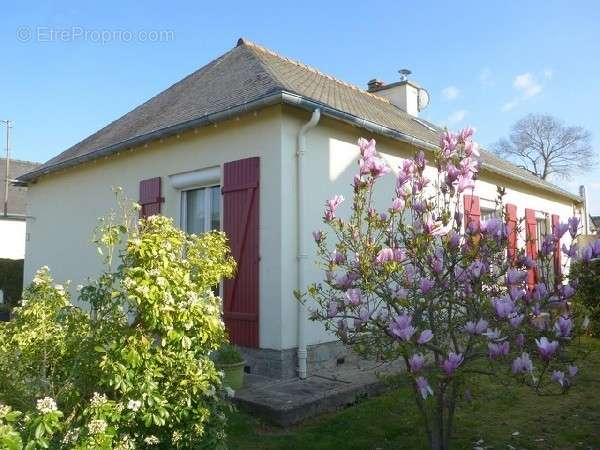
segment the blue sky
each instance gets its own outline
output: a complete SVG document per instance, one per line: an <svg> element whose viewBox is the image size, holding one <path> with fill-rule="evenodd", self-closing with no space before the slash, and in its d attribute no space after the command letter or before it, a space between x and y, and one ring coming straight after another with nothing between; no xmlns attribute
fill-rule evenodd
<svg viewBox="0 0 600 450"><path fill-rule="evenodd" d="M600 152L600 84L597 79L600 73L600 3L593 1L431 2L260 2L207 2L155 1L133 2L107 0L100 2L63 1L5 2L0 19L0 119L10 118L15 121L13 148L15 158L45 161L233 47L240 35L362 87L374 76L389 82L398 79L397 70L408 66L413 72L412 78L430 91L432 100L422 117L450 127L475 126L478 140L486 146L508 133L511 123L530 112L551 113L568 123L584 126L593 132L595 148ZM600 214L600 169L560 184L574 191L583 181L591 190L592 213Z"/></svg>

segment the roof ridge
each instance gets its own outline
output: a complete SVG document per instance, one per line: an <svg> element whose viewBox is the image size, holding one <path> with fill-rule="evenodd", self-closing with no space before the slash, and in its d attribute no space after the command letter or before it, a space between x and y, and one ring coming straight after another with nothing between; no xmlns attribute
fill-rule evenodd
<svg viewBox="0 0 600 450"><path fill-rule="evenodd" d="M236 46L240 46L244 45L270 55L278 58L289 63L294 64L305 69L324 77L344 86L348 87L361 93L377 99L388 104L392 103L386 98L367 91L358 87L358 86L337 78L314 67L301 62L302 61L295 60L280 54L268 48L242 37L239 38Z"/></svg>

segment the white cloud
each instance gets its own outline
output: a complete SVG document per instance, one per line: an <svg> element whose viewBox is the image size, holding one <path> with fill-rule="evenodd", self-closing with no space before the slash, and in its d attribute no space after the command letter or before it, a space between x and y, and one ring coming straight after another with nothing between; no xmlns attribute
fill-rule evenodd
<svg viewBox="0 0 600 450"><path fill-rule="evenodd" d="M456 124L463 121L468 112L467 110L463 109L453 112L446 120L447 124L449 125Z"/></svg>
<svg viewBox="0 0 600 450"><path fill-rule="evenodd" d="M490 87L494 85L495 83L493 79L492 78L492 73L490 68L486 67L481 70L479 77L479 80L482 85L486 87Z"/></svg>
<svg viewBox="0 0 600 450"><path fill-rule="evenodd" d="M519 104L520 100L521 99L516 98L512 100L505 103L502 107L502 111L509 111L511 110Z"/></svg>
<svg viewBox="0 0 600 450"><path fill-rule="evenodd" d="M455 100L455 99L459 97L460 93L460 91L457 87L453 86L449 86L443 89L442 90L442 98L447 101Z"/></svg>
<svg viewBox="0 0 600 450"><path fill-rule="evenodd" d="M525 100L536 96L542 92L544 86L532 72L528 72L515 76L513 83L513 88L517 91L517 95L512 99L503 104L501 110L506 112L512 110ZM551 79L553 73L551 69L545 69L543 72L543 78L547 80Z"/></svg>
<svg viewBox="0 0 600 450"><path fill-rule="evenodd" d="M529 98L539 94L542 90L542 85L538 82L536 78L531 72L527 72L516 76L513 82L513 87L522 94L523 98Z"/></svg>

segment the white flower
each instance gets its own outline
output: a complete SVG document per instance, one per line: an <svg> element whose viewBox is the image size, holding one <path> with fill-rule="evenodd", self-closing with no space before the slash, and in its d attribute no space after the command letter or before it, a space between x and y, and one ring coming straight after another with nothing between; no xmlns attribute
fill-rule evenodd
<svg viewBox="0 0 600 450"><path fill-rule="evenodd" d="M94 407L99 407L103 405L108 401L106 396L105 394L101 394L97 392L94 392L94 393L91 400L90 399L90 404Z"/></svg>
<svg viewBox="0 0 600 450"><path fill-rule="evenodd" d="M128 434L126 434L121 437L121 439L117 444L115 448L115 450L134 450L135 448L135 443L132 439Z"/></svg>
<svg viewBox="0 0 600 450"><path fill-rule="evenodd" d="M0 403L0 417L3 417L11 411L11 407Z"/></svg>
<svg viewBox="0 0 600 450"><path fill-rule="evenodd" d="M90 421L88 425L88 429L91 435L92 434L100 434L105 432L107 427L107 423L103 420L99 419L95 419Z"/></svg>
<svg viewBox="0 0 600 450"><path fill-rule="evenodd" d="M586 316L583 321L581 327L585 330L589 327L590 321L589 317Z"/></svg>
<svg viewBox="0 0 600 450"><path fill-rule="evenodd" d="M148 445L156 445L160 442L158 438L156 436L152 435L148 436L149 437L144 438L144 442Z"/></svg>
<svg viewBox="0 0 600 450"><path fill-rule="evenodd" d="M53 288L61 294L63 294L65 293L64 286L61 284L56 284Z"/></svg>
<svg viewBox="0 0 600 450"><path fill-rule="evenodd" d="M36 403L37 410L43 414L46 414L52 412L57 411L57 406L55 400L50 397L47 397L37 400L37 405Z"/></svg>
<svg viewBox="0 0 600 450"><path fill-rule="evenodd" d="M64 437L63 438L62 443L67 444L74 444L77 440L79 437L80 432L80 428L78 427L71 430L68 430Z"/></svg>
<svg viewBox="0 0 600 450"><path fill-rule="evenodd" d="M81 292L81 290L82 290L84 286L82 284L78 284L76 290L77 288L77 292Z"/></svg>
<svg viewBox="0 0 600 450"><path fill-rule="evenodd" d="M138 411L141 407L142 406L142 402L138 400L129 400L127 406L127 408L135 412L136 411Z"/></svg>
<svg viewBox="0 0 600 450"><path fill-rule="evenodd" d="M229 398L233 398L235 396L235 392L231 387L227 386L226 385L225 390L226 393Z"/></svg>
<svg viewBox="0 0 600 450"><path fill-rule="evenodd" d="M172 436L172 442L175 443L176 443L181 440L182 436L182 434L178 431L173 431Z"/></svg>

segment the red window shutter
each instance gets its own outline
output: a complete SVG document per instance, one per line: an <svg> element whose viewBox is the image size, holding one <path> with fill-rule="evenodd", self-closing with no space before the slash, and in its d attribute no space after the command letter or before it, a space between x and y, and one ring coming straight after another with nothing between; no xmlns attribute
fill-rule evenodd
<svg viewBox="0 0 600 450"><path fill-rule="evenodd" d="M223 196L223 229L229 238L232 254L237 262L237 272L235 278L224 282L224 319L232 344L248 347L258 347L259 343L259 180L260 158L256 157L226 163L224 167L222 192Z"/></svg>
<svg viewBox="0 0 600 450"><path fill-rule="evenodd" d="M161 210L161 203L165 201L161 196L161 178L159 177L152 178L140 181L140 185L139 204L141 205L140 216L142 218L146 218L153 215L160 214Z"/></svg>
<svg viewBox="0 0 600 450"><path fill-rule="evenodd" d="M532 259L537 262L537 223L534 209L525 209L526 235L526 254ZM536 270L533 268L528 270L528 285L531 289L536 284Z"/></svg>
<svg viewBox="0 0 600 450"><path fill-rule="evenodd" d="M517 251L517 209L516 205L512 204L506 204L506 219L508 238L508 250L507 248L508 258L509 262L514 262L516 257Z"/></svg>
<svg viewBox="0 0 600 450"><path fill-rule="evenodd" d="M480 210L480 201L479 197L471 195L463 195L464 206L465 226L466 227L472 222L476 222L479 226L481 213Z"/></svg>
<svg viewBox="0 0 600 450"><path fill-rule="evenodd" d="M554 271L557 281L560 277L562 268L561 265L561 256L560 239L555 243L554 254ZM560 223L560 219L559 215L554 214L551 216L552 224L552 228L553 232Z"/></svg>

